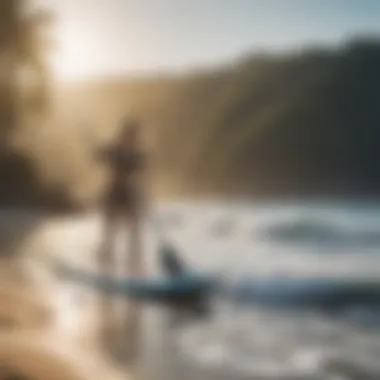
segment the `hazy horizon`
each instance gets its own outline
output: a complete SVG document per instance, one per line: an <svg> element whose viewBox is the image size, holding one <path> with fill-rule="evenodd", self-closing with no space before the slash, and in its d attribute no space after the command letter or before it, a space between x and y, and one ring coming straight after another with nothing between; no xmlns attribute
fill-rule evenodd
<svg viewBox="0 0 380 380"><path fill-rule="evenodd" d="M58 80L77 80L98 77L112 77L153 74L159 72L180 71L224 63L250 52L298 50L304 46L317 45L334 46L355 35L380 35L380 24L377 19L380 14L380 2L373 0L321 0L317 2L296 0L163 0L159 2L151 0L66 0L34 0L34 4L51 9L58 17L53 32L58 41L59 49L53 60L53 70Z"/></svg>

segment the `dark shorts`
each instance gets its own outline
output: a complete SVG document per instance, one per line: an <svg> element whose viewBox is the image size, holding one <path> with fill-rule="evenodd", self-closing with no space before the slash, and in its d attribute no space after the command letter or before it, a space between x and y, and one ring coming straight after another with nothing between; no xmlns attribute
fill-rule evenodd
<svg viewBox="0 0 380 380"><path fill-rule="evenodd" d="M114 186L107 190L104 197L104 205L107 209L125 212L132 213L136 212L139 206L140 200L137 192L133 189L129 187L118 187Z"/></svg>

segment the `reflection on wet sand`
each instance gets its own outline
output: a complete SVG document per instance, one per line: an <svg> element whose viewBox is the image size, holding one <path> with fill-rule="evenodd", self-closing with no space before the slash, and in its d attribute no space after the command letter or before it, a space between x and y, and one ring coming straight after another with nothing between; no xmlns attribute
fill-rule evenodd
<svg viewBox="0 0 380 380"><path fill-rule="evenodd" d="M0 258L9 258L14 259L23 253L25 245L27 245L30 239L37 235L41 228L43 228L45 219L44 215L36 213L24 213L17 211L14 212L10 211L0 211Z"/></svg>
<svg viewBox="0 0 380 380"><path fill-rule="evenodd" d="M14 283L1 276L0 285L0 330L31 329L36 329L45 328L52 323L52 313L46 302L47 300L42 289L38 290L30 286L27 288L22 286L18 283ZM4 267L0 268L0 273L5 271Z"/></svg>
<svg viewBox="0 0 380 380"><path fill-rule="evenodd" d="M101 350L97 334L99 325L94 313L95 307L93 297L84 302L73 303L68 287L60 283L54 277L36 258L41 258L40 253L47 249L43 241L47 234L47 230L52 228L52 223L30 218L29 224L20 222L20 229L14 219L11 224L3 223L4 229L0 231L1 236L11 235L9 247L4 243L4 252L0 259L0 379L67 380L91 380L98 378L114 380L129 377L125 370L119 370Z"/></svg>

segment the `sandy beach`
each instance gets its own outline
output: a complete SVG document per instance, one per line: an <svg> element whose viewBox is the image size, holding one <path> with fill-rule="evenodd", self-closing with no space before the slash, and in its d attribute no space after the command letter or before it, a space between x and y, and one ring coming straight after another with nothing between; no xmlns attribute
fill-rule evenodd
<svg viewBox="0 0 380 380"><path fill-rule="evenodd" d="M88 380L97 378L113 380L135 377L128 368L120 368L103 351L99 341L99 321L96 317L96 297L79 297L71 292L67 285L60 283L48 267L43 265L42 253L49 248L43 244L45 237L65 225L64 220L58 223L52 222L35 224L35 220L31 219L26 229L21 223L20 231L23 241L19 241L16 251L13 243L17 234L16 222L12 228L12 253L6 253L0 261L0 361L1 365L0 379L8 379L10 375L41 380ZM26 236L24 230L33 231ZM9 236L8 232L3 236Z"/></svg>

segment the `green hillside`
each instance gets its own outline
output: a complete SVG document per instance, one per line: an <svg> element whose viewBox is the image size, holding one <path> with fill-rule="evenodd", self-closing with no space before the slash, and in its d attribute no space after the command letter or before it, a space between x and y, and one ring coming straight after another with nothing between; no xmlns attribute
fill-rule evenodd
<svg viewBox="0 0 380 380"><path fill-rule="evenodd" d="M380 43L377 39L356 39L335 50L316 48L285 55L248 56L232 64L190 74L128 81L117 79L77 86L61 94L60 105L70 94L76 94L75 106L102 133L114 128L126 108L141 116L152 134L154 143L154 161L158 176L169 189L184 192L227 191L238 194L257 195L334 195L377 194L380 189L379 161L380 160ZM82 103L78 103L78 94L81 94Z"/></svg>

